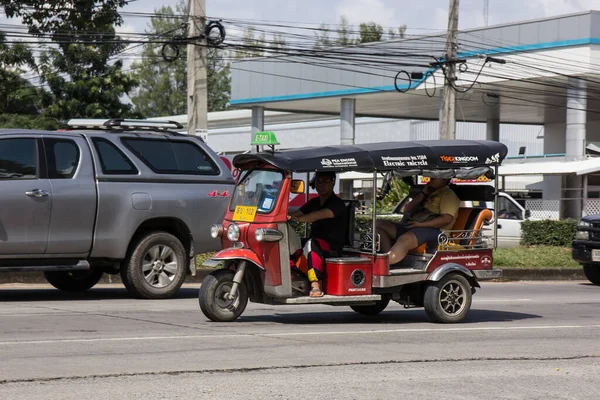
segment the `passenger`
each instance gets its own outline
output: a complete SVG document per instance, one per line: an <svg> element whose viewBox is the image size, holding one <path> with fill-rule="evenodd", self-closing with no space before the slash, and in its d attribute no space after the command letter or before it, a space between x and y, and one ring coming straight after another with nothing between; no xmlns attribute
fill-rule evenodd
<svg viewBox="0 0 600 400"><path fill-rule="evenodd" d="M344 202L333 191L336 178L335 172L317 172L315 179L316 190L319 196L310 200L298 210L288 214L288 221L307 223L311 223L311 229L310 238L305 239L303 247L291 255L291 267L298 270L306 275L311 284L310 297L322 297L324 293L321 285L324 273L325 261L327 257L341 253L344 244L347 224L346 217L346 208Z"/></svg>
<svg viewBox="0 0 600 400"><path fill-rule="evenodd" d="M437 243L437 239L442 230L448 230L452 228L457 218L460 202L456 194L448 186L450 179L432 178L428 184L406 205L404 217L399 223L379 219L376 224L376 232L380 237L380 251L389 252L389 264L394 264L402 260L410 250L426 242L433 242Z"/></svg>

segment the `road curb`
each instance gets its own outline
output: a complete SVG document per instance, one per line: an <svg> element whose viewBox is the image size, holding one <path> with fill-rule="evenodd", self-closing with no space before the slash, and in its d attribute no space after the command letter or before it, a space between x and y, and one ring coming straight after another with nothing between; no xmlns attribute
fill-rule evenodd
<svg viewBox="0 0 600 400"><path fill-rule="evenodd" d="M503 277L499 280L508 281L531 280L587 280L582 269L560 268L529 269L514 269L503 269Z"/></svg>
<svg viewBox="0 0 600 400"><path fill-rule="evenodd" d="M496 280L503 281L538 280L587 280L582 269L551 268L537 269L514 269L503 269L503 277ZM0 273L0 284L12 284L16 283L29 284L46 284L47 282L42 272L27 272L23 273L15 272L9 273ZM196 276L188 276L185 283L200 283L205 277L211 273L215 269L198 269ZM105 274L99 283L114 284L121 284L120 275L109 275Z"/></svg>

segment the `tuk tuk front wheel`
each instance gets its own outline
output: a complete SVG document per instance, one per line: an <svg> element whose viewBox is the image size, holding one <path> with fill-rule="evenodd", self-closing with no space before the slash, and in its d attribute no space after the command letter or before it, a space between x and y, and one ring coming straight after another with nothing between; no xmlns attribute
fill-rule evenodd
<svg viewBox="0 0 600 400"><path fill-rule="evenodd" d="M424 307L427 314L433 322L444 323L455 323L460 322L465 319L469 311L472 300L472 296L471 285L463 275L454 273L446 275L440 280L436 282L432 282L427 286L424 296Z"/></svg>
<svg viewBox="0 0 600 400"><path fill-rule="evenodd" d="M199 305L204 315L211 320L215 322L228 322L236 320L242 314L246 307L248 302L248 296L247 289L244 282L239 283L234 300L227 298L233 285L234 272L227 269L222 269L212 273L205 278L202 283L199 292Z"/></svg>

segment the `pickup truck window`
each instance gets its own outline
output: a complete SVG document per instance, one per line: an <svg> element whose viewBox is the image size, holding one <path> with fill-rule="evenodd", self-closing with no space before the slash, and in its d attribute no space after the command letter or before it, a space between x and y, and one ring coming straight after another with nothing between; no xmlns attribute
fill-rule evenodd
<svg viewBox="0 0 600 400"><path fill-rule="evenodd" d="M94 137L92 141L99 157L102 170L105 175L137 175L139 172L133 164L121 150L115 145L108 140Z"/></svg>
<svg viewBox="0 0 600 400"><path fill-rule="evenodd" d="M78 146L74 141L66 139L50 139L44 138L44 144L48 169L48 175L49 179L71 179L74 175L78 167L80 156L80 152Z"/></svg>
<svg viewBox="0 0 600 400"><path fill-rule="evenodd" d="M218 175L220 171L209 156L197 145L188 141L183 141L152 139L121 138L122 142L156 173L161 174L182 174L205 175Z"/></svg>
<svg viewBox="0 0 600 400"><path fill-rule="evenodd" d="M504 197L498 197L498 218L503 219L522 219L522 212L513 202L508 199Z"/></svg>
<svg viewBox="0 0 600 400"><path fill-rule="evenodd" d="M37 150L36 139L32 138L10 138L6 139L0 139L0 180L12 180L37 179Z"/></svg>

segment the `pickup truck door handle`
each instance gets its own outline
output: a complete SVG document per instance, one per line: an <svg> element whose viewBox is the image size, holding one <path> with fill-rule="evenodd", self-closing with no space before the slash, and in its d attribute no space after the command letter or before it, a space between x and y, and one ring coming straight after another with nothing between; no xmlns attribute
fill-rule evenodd
<svg viewBox="0 0 600 400"><path fill-rule="evenodd" d="M33 189L33 190L25 192L25 193L27 196L39 198L44 197L49 195L49 193L47 191L39 189Z"/></svg>
<svg viewBox="0 0 600 400"><path fill-rule="evenodd" d="M502 227L502 225L498 224L497 227L499 229L503 228Z"/></svg>

